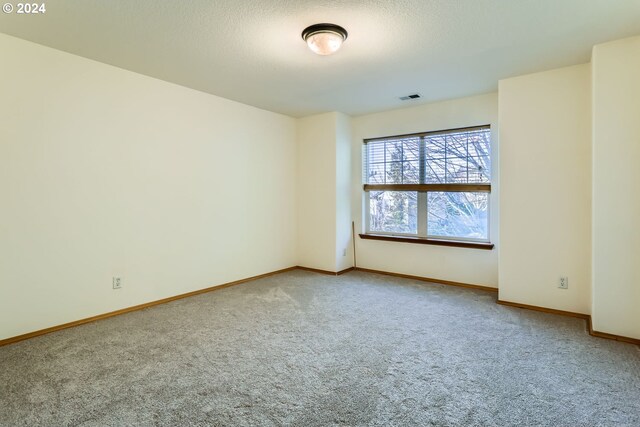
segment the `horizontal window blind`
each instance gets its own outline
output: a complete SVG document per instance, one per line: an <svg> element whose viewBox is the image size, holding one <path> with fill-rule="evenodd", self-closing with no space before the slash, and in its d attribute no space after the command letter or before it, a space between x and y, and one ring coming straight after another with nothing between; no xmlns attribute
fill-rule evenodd
<svg viewBox="0 0 640 427"><path fill-rule="evenodd" d="M395 184L490 184L490 129L488 125L477 127L383 138L365 140L364 171L363 182L372 185Z"/></svg>
<svg viewBox="0 0 640 427"><path fill-rule="evenodd" d="M369 184L416 184L420 183L420 159L421 139L418 137L406 137L408 138L380 140L366 145L366 177L365 182Z"/></svg>

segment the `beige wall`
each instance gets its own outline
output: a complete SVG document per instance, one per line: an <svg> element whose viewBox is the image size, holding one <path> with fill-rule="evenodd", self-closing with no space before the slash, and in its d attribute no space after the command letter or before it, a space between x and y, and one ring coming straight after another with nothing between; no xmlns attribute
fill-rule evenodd
<svg viewBox="0 0 640 427"><path fill-rule="evenodd" d="M332 112L298 119L298 210L299 220L298 263L302 266L334 272L343 270L352 266L351 236L350 161L350 134L351 130L350 117L339 112Z"/></svg>
<svg viewBox="0 0 640 427"><path fill-rule="evenodd" d="M351 118L339 112L336 116L336 247L335 251L336 255L336 271L341 271L353 266L352 235L351 178Z"/></svg>
<svg viewBox="0 0 640 427"><path fill-rule="evenodd" d="M499 84L501 199L500 214L501 242L499 266L500 280L499 298L503 300L581 313L590 313L591 199L591 166L590 66L586 64L502 80ZM565 290L557 288L560 276L569 277L569 288Z"/></svg>
<svg viewBox="0 0 640 427"><path fill-rule="evenodd" d="M328 113L306 117L298 120L298 173L297 177L298 189L298 265L329 271L336 271L336 117L336 113Z"/></svg>
<svg viewBox="0 0 640 427"><path fill-rule="evenodd" d="M130 306L296 265L296 144L294 119L233 102L0 34L0 204L0 339ZM123 290L112 290L112 276L123 277Z"/></svg>
<svg viewBox="0 0 640 427"><path fill-rule="evenodd" d="M640 199L638 195L640 144L640 37L595 46L591 66L587 64L503 80L495 93L350 118L335 112L295 120L0 34L0 201L0 339L138 304L295 265L338 271L352 266L351 219L355 220L357 233L362 231L362 140L366 138L485 124L492 124L493 156L490 238L497 248L489 251L355 239L359 267L496 287L502 300L591 314L596 330L640 339L640 271L637 260L640 249ZM123 290L111 290L111 276L123 277ZM569 276L569 290L557 289L559 276Z"/></svg>
<svg viewBox="0 0 640 427"><path fill-rule="evenodd" d="M593 85L593 236L594 243L593 260L593 326L594 330L640 339L640 225L640 124L640 36L595 46L592 55Z"/></svg>
<svg viewBox="0 0 640 427"><path fill-rule="evenodd" d="M490 222L490 238L497 246L491 251L463 248L424 245L356 239L357 263L359 267L406 274L424 277L497 287L498 281L499 214L498 209L499 196L498 173L497 167L499 155L497 125L498 106L496 93L483 95L429 104L403 109L355 117L352 121L352 197L353 215L356 221L356 232L363 232L362 155L363 139L368 138L488 124L492 124L492 161L493 165Z"/></svg>

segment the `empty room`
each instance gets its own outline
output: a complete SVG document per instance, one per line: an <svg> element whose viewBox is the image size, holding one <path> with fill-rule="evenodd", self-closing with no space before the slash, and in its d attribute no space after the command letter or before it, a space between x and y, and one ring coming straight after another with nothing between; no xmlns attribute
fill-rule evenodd
<svg viewBox="0 0 640 427"><path fill-rule="evenodd" d="M0 16L0 426L640 426L640 97L640 0L252 0L44 0L31 3L3 0Z"/></svg>

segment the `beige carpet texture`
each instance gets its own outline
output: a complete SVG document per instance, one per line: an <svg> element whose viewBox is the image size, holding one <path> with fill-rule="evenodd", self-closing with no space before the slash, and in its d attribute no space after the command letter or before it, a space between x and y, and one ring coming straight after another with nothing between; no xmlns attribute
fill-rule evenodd
<svg viewBox="0 0 640 427"><path fill-rule="evenodd" d="M295 270L35 338L0 348L0 426L522 426L640 426L640 350L639 346L588 336L584 320L497 305L493 293L354 271L337 277Z"/></svg>

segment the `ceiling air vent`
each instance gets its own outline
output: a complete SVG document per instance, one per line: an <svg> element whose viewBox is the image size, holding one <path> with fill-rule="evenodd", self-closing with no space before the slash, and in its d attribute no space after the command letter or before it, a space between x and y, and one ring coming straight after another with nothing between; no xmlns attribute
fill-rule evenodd
<svg viewBox="0 0 640 427"><path fill-rule="evenodd" d="M410 94L412 95L403 96L399 98L399 99L403 101L416 99L421 98L421 95L417 94Z"/></svg>

